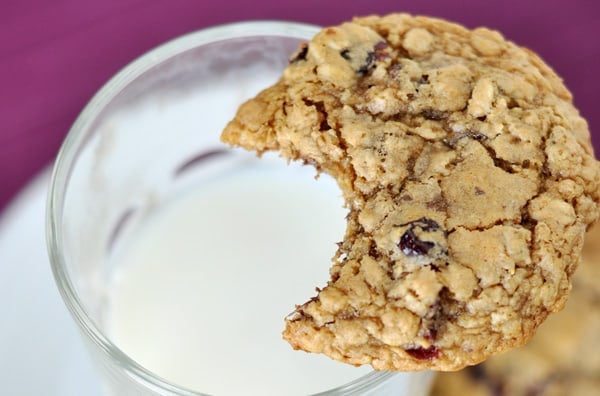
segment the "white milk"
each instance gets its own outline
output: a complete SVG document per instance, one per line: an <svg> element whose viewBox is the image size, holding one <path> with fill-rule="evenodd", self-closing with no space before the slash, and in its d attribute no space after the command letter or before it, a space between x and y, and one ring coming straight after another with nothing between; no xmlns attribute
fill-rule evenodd
<svg viewBox="0 0 600 396"><path fill-rule="evenodd" d="M313 168L282 164L281 167L252 167L235 172L228 177L214 180L163 205L143 223L118 256L118 265L111 293L107 320L109 335L120 348L145 367L171 381L198 391L219 395L307 395L340 386L369 372L368 367L357 368L333 361L326 357L293 350L281 337L285 317L298 304L315 295L315 287L324 285L329 276L328 269L335 250L335 242L343 238L345 213L339 191L332 180L324 176L315 182Z"/></svg>

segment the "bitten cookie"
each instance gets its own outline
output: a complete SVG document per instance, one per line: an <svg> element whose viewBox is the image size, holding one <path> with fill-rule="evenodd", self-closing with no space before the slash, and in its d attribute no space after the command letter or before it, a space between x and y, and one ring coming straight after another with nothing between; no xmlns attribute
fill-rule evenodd
<svg viewBox="0 0 600 396"><path fill-rule="evenodd" d="M583 252L583 262L573 277L573 289L564 310L548 319L525 347L491 358L482 364L454 373L439 373L435 380L432 396L558 396L566 395L597 396L600 390L600 226L595 226L586 237L586 241Z"/></svg>
<svg viewBox="0 0 600 396"><path fill-rule="evenodd" d="M586 122L579 115L564 84L538 56L503 39L499 33L483 28L472 30L442 20L397 14L359 18L336 27L325 28L293 55L280 81L243 105L221 135L224 142L260 153L276 149L287 159L301 161L333 176L341 187L348 209L347 230L334 259L328 284L287 318L283 337L295 348L323 354L354 365L369 364L380 370L455 370L524 344L550 313L561 310L570 290L570 278L579 262L585 230L598 217L599 165L595 159Z"/></svg>

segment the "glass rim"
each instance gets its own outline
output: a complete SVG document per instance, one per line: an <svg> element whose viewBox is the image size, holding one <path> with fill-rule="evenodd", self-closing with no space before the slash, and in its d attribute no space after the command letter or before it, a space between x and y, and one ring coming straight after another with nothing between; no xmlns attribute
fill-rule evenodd
<svg viewBox="0 0 600 396"><path fill-rule="evenodd" d="M96 118L118 93L134 80L158 64L196 47L230 39L261 36L282 37L292 37L308 40L322 28L315 25L295 22L260 20L218 25L192 32L171 40L147 52L131 62L104 84L83 109L68 132L57 155L50 179L46 208L46 241L53 277L64 302L81 331L99 349L122 368L127 375L137 382L157 392L168 392L173 395L205 396L209 395L183 387L160 377L135 361L113 343L94 322L81 301L66 270L62 239L62 207L72 164L80 147L85 143L87 132ZM384 382L396 374L391 372L372 371L345 384L313 395L352 395Z"/></svg>

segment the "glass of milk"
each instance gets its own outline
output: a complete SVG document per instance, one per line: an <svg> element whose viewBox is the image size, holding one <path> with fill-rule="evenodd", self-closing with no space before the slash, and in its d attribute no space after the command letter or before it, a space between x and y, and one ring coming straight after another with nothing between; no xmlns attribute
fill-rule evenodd
<svg viewBox="0 0 600 396"><path fill-rule="evenodd" d="M314 168L284 162L275 155L266 154L261 158L241 150L231 150L219 141L220 132L242 102L276 80L299 43L315 35L317 27L293 23L255 22L220 26L184 36L146 54L119 73L93 98L72 127L57 159L51 183L47 222L49 251L56 282L97 367L106 395L426 395L432 373L392 373L345 365L323 356L293 350L281 337L285 317L298 304L315 295L315 287L324 287L336 242L343 238L345 213L340 193L333 180L323 175L316 180Z"/></svg>

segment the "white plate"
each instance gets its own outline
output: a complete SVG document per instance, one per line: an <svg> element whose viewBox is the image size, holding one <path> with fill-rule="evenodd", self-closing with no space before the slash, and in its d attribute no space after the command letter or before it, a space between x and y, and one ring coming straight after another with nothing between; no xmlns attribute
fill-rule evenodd
<svg viewBox="0 0 600 396"><path fill-rule="evenodd" d="M17 197L0 217L0 318L0 395L100 396L100 386L77 329L61 299L55 285L46 251L44 228L45 203L49 174L48 169L33 180Z"/></svg>

